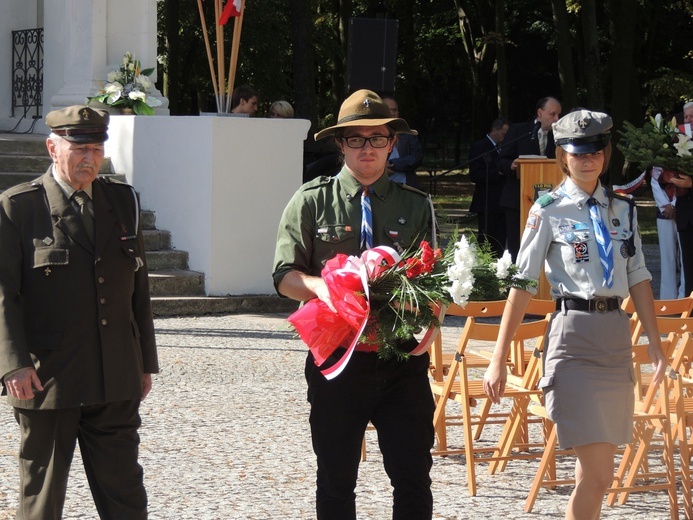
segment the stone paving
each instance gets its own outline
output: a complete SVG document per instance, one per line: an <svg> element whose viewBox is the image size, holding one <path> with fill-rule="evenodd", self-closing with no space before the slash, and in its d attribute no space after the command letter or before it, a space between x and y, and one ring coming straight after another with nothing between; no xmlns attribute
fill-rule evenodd
<svg viewBox="0 0 693 520"><path fill-rule="evenodd" d="M152 519L314 519L315 460L311 448L303 368L306 347L286 328L285 315L245 315L212 317L156 319L156 326L162 372L155 378L153 392L142 405L141 454ZM524 501L538 461L512 461L504 473L489 477L485 465L478 465L478 496L468 496L465 463L458 457L435 457L432 472L435 519L520 518L562 518L570 488L541 491L532 514L523 513ZM367 432L368 460L361 464L357 495L359 518L380 520L391 517L391 490L378 452L375 432ZM0 405L0 520L13 518L17 500L18 479L16 475L18 431L9 406ZM665 494L652 492L632 495L626 505L604 509L602 518L655 519L670 518ZM64 513L66 519L97 519L77 452L73 466ZM446 319L443 337L454 338L463 323L459 318ZM568 479L574 461L568 459L560 464ZM452 446L462 438L450 432Z"/></svg>

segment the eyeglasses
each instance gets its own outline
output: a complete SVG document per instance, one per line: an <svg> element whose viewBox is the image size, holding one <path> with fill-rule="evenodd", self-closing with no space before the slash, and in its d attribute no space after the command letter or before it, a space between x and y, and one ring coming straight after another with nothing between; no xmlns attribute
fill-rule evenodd
<svg viewBox="0 0 693 520"><path fill-rule="evenodd" d="M383 148L387 146L392 138L391 136L375 136L369 137L355 136L350 137L342 137L341 139L346 142L348 147L357 149L364 147L366 142L369 142L370 146L374 148Z"/></svg>

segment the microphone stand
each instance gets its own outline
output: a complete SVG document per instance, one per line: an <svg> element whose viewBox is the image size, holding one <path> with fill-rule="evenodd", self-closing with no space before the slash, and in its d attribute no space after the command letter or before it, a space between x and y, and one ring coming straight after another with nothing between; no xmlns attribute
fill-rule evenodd
<svg viewBox="0 0 693 520"><path fill-rule="evenodd" d="M489 150L482 153L477 156L470 159L459 164L448 170L441 173L433 178L433 182L434 188L432 191L434 196L436 195L435 183L438 178L460 169L467 166L473 162L479 159L487 160L483 158L491 152L495 152L497 150ZM516 138L510 141L506 142L504 141L501 147L513 144L522 140L528 137L533 138L536 134L537 128L533 128L530 132L522 134Z"/></svg>

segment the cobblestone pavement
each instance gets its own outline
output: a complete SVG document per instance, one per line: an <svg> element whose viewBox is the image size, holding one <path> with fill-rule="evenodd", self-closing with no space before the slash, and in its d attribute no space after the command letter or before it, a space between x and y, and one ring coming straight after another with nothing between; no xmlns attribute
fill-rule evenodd
<svg viewBox="0 0 693 520"><path fill-rule="evenodd" d="M156 325L162 373L155 377L153 392L142 405L141 454L152 519L314 519L315 460L311 448L303 367L306 349L287 327L283 315L237 315L218 317L156 319ZM435 519L520 518L561 518L570 491L569 487L541 491L532 514L523 513L524 500L538 463L534 461L511 462L504 473L489 477L484 464L478 466L478 496L469 497L466 486L466 468L463 459L435 457L432 472ZM368 460L361 465L357 494L359 518L384 520L391 516L391 491L377 448L376 432L367 432ZM18 430L9 407L3 404L0 411L0 520L13 518L17 499L17 465ZM634 493L625 506L604 509L602 518L669 519L667 498L663 493ZM97 517L77 453L70 479L65 510L65 519L92 519ZM443 334L452 339L461 326L460 319L447 319ZM568 459L560 465L569 474L574 461ZM451 445L461 441L454 432L449 433Z"/></svg>

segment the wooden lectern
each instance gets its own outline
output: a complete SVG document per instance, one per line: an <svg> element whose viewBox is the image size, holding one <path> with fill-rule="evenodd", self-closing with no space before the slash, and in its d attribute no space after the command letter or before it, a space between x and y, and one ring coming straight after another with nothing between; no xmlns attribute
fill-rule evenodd
<svg viewBox="0 0 693 520"><path fill-rule="evenodd" d="M559 169L555 159L548 159L544 157L537 157L525 158L521 157L516 160L520 177L520 234L523 233L529 211L537 198L559 185L563 179L563 174ZM543 273L541 274L536 298L543 299L551 299L550 292L550 287Z"/></svg>

